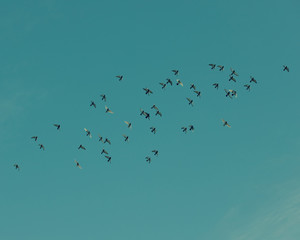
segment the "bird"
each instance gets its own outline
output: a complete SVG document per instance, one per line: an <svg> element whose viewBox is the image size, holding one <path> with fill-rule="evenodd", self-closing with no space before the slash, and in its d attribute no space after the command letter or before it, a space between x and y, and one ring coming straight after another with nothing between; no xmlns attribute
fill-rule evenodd
<svg viewBox="0 0 300 240"><path fill-rule="evenodd" d="M216 66L216 64L209 64L210 67L211 65L211 69L214 69Z"/></svg>
<svg viewBox="0 0 300 240"><path fill-rule="evenodd" d="M125 143L126 142L129 140L129 137L126 135L123 135Z"/></svg>
<svg viewBox="0 0 300 240"><path fill-rule="evenodd" d="M106 142L111 145L111 143L109 139L105 138L104 143L106 143Z"/></svg>
<svg viewBox="0 0 300 240"><path fill-rule="evenodd" d="M230 129L231 127L228 123L228 122L223 119L222 118L223 126L228 126Z"/></svg>
<svg viewBox="0 0 300 240"><path fill-rule="evenodd" d="M34 136L30 138L33 139L36 141L37 141L38 137L39 136Z"/></svg>
<svg viewBox="0 0 300 240"><path fill-rule="evenodd" d="M40 148L41 149L45 150L45 148L43 144L38 144Z"/></svg>
<svg viewBox="0 0 300 240"><path fill-rule="evenodd" d="M162 117L162 113L160 111L156 111L156 112L155 116L160 115L158 116Z"/></svg>
<svg viewBox="0 0 300 240"><path fill-rule="evenodd" d="M178 79L175 81L177 82L176 85L181 85L183 88L183 83Z"/></svg>
<svg viewBox="0 0 300 240"><path fill-rule="evenodd" d="M80 144L78 148L79 149L86 150L86 148L82 145Z"/></svg>
<svg viewBox="0 0 300 240"><path fill-rule="evenodd" d="M219 69L219 71L223 71L224 70L224 66L223 65L219 65L217 66Z"/></svg>
<svg viewBox="0 0 300 240"><path fill-rule="evenodd" d="M127 123L128 128L132 128L132 123L128 122L129 121L124 121L126 125Z"/></svg>
<svg viewBox="0 0 300 240"><path fill-rule="evenodd" d="M165 79L167 80L166 84L170 84L172 86L173 83L172 82L169 78Z"/></svg>
<svg viewBox="0 0 300 240"><path fill-rule="evenodd" d="M231 75L235 75L238 76L238 75L234 69L230 68L231 72Z"/></svg>
<svg viewBox="0 0 300 240"><path fill-rule="evenodd" d="M182 131L186 133L187 133L187 127L181 127Z"/></svg>
<svg viewBox="0 0 300 240"><path fill-rule="evenodd" d="M218 89L219 85L218 83L214 83L213 86Z"/></svg>
<svg viewBox="0 0 300 240"><path fill-rule="evenodd" d="M158 84L162 85L162 89L164 89L166 87L166 83L160 83Z"/></svg>
<svg viewBox="0 0 300 240"><path fill-rule="evenodd" d="M191 84L190 87L190 89L192 89L196 90L196 86L193 84Z"/></svg>
<svg viewBox="0 0 300 240"><path fill-rule="evenodd" d="M103 137L99 135L98 134L99 140L99 141L103 142Z"/></svg>
<svg viewBox="0 0 300 240"><path fill-rule="evenodd" d="M158 150L152 150L152 151L156 157L157 155L158 157Z"/></svg>
<svg viewBox="0 0 300 240"><path fill-rule="evenodd" d="M151 109L155 109L155 110L159 111L158 107L155 105L154 104L151 108Z"/></svg>
<svg viewBox="0 0 300 240"><path fill-rule="evenodd" d="M257 84L257 81L254 77L250 76L250 83L253 82Z"/></svg>
<svg viewBox="0 0 300 240"><path fill-rule="evenodd" d="M102 149L101 154L103 154L103 153L108 155L108 152L104 149Z"/></svg>
<svg viewBox="0 0 300 240"><path fill-rule="evenodd" d="M250 91L250 85L246 84L243 86L246 87L246 90Z"/></svg>
<svg viewBox="0 0 300 240"><path fill-rule="evenodd" d="M59 125L61 124L53 124L57 129L58 130L59 130L61 126Z"/></svg>
<svg viewBox="0 0 300 240"><path fill-rule="evenodd" d="M231 92L225 89L224 90L226 93L226 97L228 97L232 98L231 93Z"/></svg>
<svg viewBox="0 0 300 240"><path fill-rule="evenodd" d="M173 75L178 75L179 71L180 70L173 70L171 71L175 74Z"/></svg>
<svg viewBox="0 0 300 240"><path fill-rule="evenodd" d="M283 65L283 71L285 71L289 72L289 68L285 65Z"/></svg>
<svg viewBox="0 0 300 240"><path fill-rule="evenodd" d="M228 90L231 94L231 96L235 96L237 99L237 92L234 90L230 89Z"/></svg>
<svg viewBox="0 0 300 240"><path fill-rule="evenodd" d="M140 113L141 111L140 115L145 115L145 111L142 109L140 109Z"/></svg>
<svg viewBox="0 0 300 240"><path fill-rule="evenodd" d="M229 80L229 81L233 80L232 81L236 82L236 80L231 74Z"/></svg>
<svg viewBox="0 0 300 240"><path fill-rule="evenodd" d="M150 90L151 89L146 88L143 88L143 90L144 90L146 95L149 95L154 93Z"/></svg>
<svg viewBox="0 0 300 240"><path fill-rule="evenodd" d="M75 159L76 166L80 169L82 169L82 168L79 163L79 161L78 163Z"/></svg>
<svg viewBox="0 0 300 240"><path fill-rule="evenodd" d="M150 165L151 159L148 155L145 159L146 159L146 163L147 161Z"/></svg>
<svg viewBox="0 0 300 240"><path fill-rule="evenodd" d="M120 75L116 76L119 80L119 81L123 80L123 75Z"/></svg>
<svg viewBox="0 0 300 240"><path fill-rule="evenodd" d="M145 118L150 120L150 114L146 112L144 112Z"/></svg>
<svg viewBox="0 0 300 240"><path fill-rule="evenodd" d="M195 96L200 97L201 96L201 92L199 91L194 91L197 95Z"/></svg>
<svg viewBox="0 0 300 240"><path fill-rule="evenodd" d="M156 128L154 127L150 127L151 131L151 132L155 134L156 132Z"/></svg>
<svg viewBox="0 0 300 240"><path fill-rule="evenodd" d="M107 162L111 162L111 157L109 156L104 156L107 158Z"/></svg>
<svg viewBox="0 0 300 240"><path fill-rule="evenodd" d="M92 138L91 132L85 128L84 129L85 133L86 131L86 136L90 136L88 137Z"/></svg>
<svg viewBox="0 0 300 240"><path fill-rule="evenodd" d="M190 106L191 104L193 107L193 100L189 98L185 98L188 100Z"/></svg>
<svg viewBox="0 0 300 240"><path fill-rule="evenodd" d="M92 107L96 108L96 105L94 101L91 101L91 102L90 106L94 106Z"/></svg>
<svg viewBox="0 0 300 240"><path fill-rule="evenodd" d="M113 112L106 106L105 105L106 112L104 113L109 113L113 114Z"/></svg>
<svg viewBox="0 0 300 240"><path fill-rule="evenodd" d="M20 169L19 165L17 164L12 165L16 168L15 169L19 171Z"/></svg>
<svg viewBox="0 0 300 240"><path fill-rule="evenodd" d="M193 125L189 125L189 131L194 131L194 126Z"/></svg>
<svg viewBox="0 0 300 240"><path fill-rule="evenodd" d="M99 95L101 96L103 102L104 100L106 103L106 95L104 94Z"/></svg>

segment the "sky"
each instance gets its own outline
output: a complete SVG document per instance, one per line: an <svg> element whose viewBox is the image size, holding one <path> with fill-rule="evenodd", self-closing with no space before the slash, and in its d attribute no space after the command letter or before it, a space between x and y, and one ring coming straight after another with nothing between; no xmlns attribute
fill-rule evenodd
<svg viewBox="0 0 300 240"><path fill-rule="evenodd" d="M142 1L133 0L89 1L69 1L47 0L12 1L2 0L0 11L0 42L1 46L0 71L0 122L1 130L0 147L1 157L0 180L0 238L8 240L88 239L127 240L169 239L254 240L262 239L283 240L299 239L300 233L300 149L299 72L300 36L298 30L300 2L295 0L281 1L200 1ZM182 80L184 87L172 85L162 89L158 82L165 82L166 78ZM224 88L237 90L238 98L226 98ZM237 82L228 82L231 67L238 72ZM152 115L150 121L139 115L141 107ZM104 147L113 160L109 164L100 152ZM209 63L225 66L224 71L210 70ZM194 132L183 133L181 127L193 124L195 128ZM111 140L111 145L98 142L98 134ZM201 93L200 99L188 87L193 83ZM258 83L251 83L251 91L246 91L243 84L249 84L252 75ZM159 107L163 117L154 116L153 104ZM144 94L143 87L153 90L151 97ZM92 138L85 136L84 128L91 130ZM223 127L222 119L226 119L232 128ZM133 129L128 129L124 121L132 121ZM104 113L106 104L115 114ZM159 149L159 157L153 156L152 149ZM194 106L188 106L187 97L194 100ZM150 133L151 125L157 128L157 134ZM100 94L106 94L107 102L101 101ZM179 76L174 76L172 69L179 69ZM216 82L220 84L218 91L211 85ZM145 156L151 156L151 164L146 163ZM129 142L125 142L122 134L129 135ZM58 132L52 124L62 124ZM76 149L81 144L86 147L86 151ZM75 159L80 163L83 169L76 168ZM124 75L122 82L117 80L116 75ZM19 172L12 166L17 163L21 167ZM283 71L283 65L288 65L290 72ZM45 145L45 151L39 149L38 143ZM39 136L38 141L31 140L31 136ZM96 108L88 106L95 100Z"/></svg>

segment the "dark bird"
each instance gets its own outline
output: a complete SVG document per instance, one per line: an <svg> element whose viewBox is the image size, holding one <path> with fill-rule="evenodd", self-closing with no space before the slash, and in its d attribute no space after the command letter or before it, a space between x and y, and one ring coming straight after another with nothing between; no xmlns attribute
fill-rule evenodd
<svg viewBox="0 0 300 240"><path fill-rule="evenodd" d="M123 121L127 124L128 128L132 128L132 123L125 121Z"/></svg>
<svg viewBox="0 0 300 240"><path fill-rule="evenodd" d="M192 89L196 90L196 86L193 84L191 84L190 87L190 89Z"/></svg>
<svg viewBox="0 0 300 240"><path fill-rule="evenodd" d="M223 71L224 70L224 66L223 65L219 65L217 66L219 69L219 71Z"/></svg>
<svg viewBox="0 0 300 240"><path fill-rule="evenodd" d="M189 125L189 129L190 131L194 131L194 126L193 125Z"/></svg>
<svg viewBox="0 0 300 240"><path fill-rule="evenodd" d="M289 68L285 65L283 65L283 71L285 71L289 72Z"/></svg>
<svg viewBox="0 0 300 240"><path fill-rule="evenodd" d="M154 127L150 127L151 131L151 132L155 134L156 132L156 128Z"/></svg>
<svg viewBox="0 0 300 240"><path fill-rule="evenodd" d="M234 90L230 89L228 90L231 94L231 96L235 96L237 99L237 92Z"/></svg>
<svg viewBox="0 0 300 240"><path fill-rule="evenodd" d="M228 97L232 98L231 93L231 92L225 89L224 90L226 93L226 97Z"/></svg>
<svg viewBox="0 0 300 240"><path fill-rule="evenodd" d="M145 159L146 159L146 163L147 161L150 165L151 159L151 158L147 156Z"/></svg>
<svg viewBox="0 0 300 240"><path fill-rule="evenodd" d="M158 84L162 85L162 89L164 89L166 87L166 83L160 83Z"/></svg>
<svg viewBox="0 0 300 240"><path fill-rule="evenodd" d="M246 84L243 86L246 87L246 90L250 91L250 85Z"/></svg>
<svg viewBox="0 0 300 240"><path fill-rule="evenodd" d="M78 148L79 149L86 150L86 148L82 145L80 144Z"/></svg>
<svg viewBox="0 0 300 240"><path fill-rule="evenodd" d="M119 81L123 80L123 75L118 75L120 76L116 76L119 80Z"/></svg>
<svg viewBox="0 0 300 240"><path fill-rule="evenodd" d="M149 95L154 93L150 90L151 89L146 88L143 88L143 90L144 90L146 95Z"/></svg>
<svg viewBox="0 0 300 240"><path fill-rule="evenodd" d="M216 64L209 64L210 67L211 65L211 69L214 69L216 66Z"/></svg>
<svg viewBox="0 0 300 240"><path fill-rule="evenodd" d="M155 116L160 115L158 116L162 117L162 113L160 111L156 111L156 112Z"/></svg>
<svg viewBox="0 0 300 240"><path fill-rule="evenodd" d="M151 108L151 109L155 109L155 110L159 111L158 107L155 105L154 104Z"/></svg>
<svg viewBox="0 0 300 240"><path fill-rule="evenodd" d="M201 92L199 91L193 91L195 92L197 97L200 97L201 96Z"/></svg>
<svg viewBox="0 0 300 240"><path fill-rule="evenodd" d="M181 85L183 88L183 83L178 79L175 81L177 82L176 85Z"/></svg>
<svg viewBox="0 0 300 240"><path fill-rule="evenodd" d="M103 142L103 137L102 137L99 135L98 134L99 140L99 141Z"/></svg>
<svg viewBox="0 0 300 240"><path fill-rule="evenodd" d="M230 68L231 72L231 76L232 75L238 76L238 75L234 69Z"/></svg>
<svg viewBox="0 0 300 240"><path fill-rule="evenodd" d="M108 155L108 152L104 149L102 149L101 154L103 154L103 153Z"/></svg>
<svg viewBox="0 0 300 240"><path fill-rule="evenodd" d="M218 83L214 83L213 86L218 89L219 85Z"/></svg>
<svg viewBox="0 0 300 240"><path fill-rule="evenodd" d="M105 101L106 103L106 95L104 94L99 95L101 96L102 101Z"/></svg>
<svg viewBox="0 0 300 240"><path fill-rule="evenodd" d="M167 80L166 84L170 84L172 87L172 82L169 78L165 79Z"/></svg>
<svg viewBox="0 0 300 240"><path fill-rule="evenodd" d="M232 81L236 82L236 80L231 74L229 80L229 81L233 80Z"/></svg>
<svg viewBox="0 0 300 240"><path fill-rule="evenodd" d="M250 77L250 83L253 82L257 84L257 82L255 78L251 76Z"/></svg>
<svg viewBox="0 0 300 240"><path fill-rule="evenodd" d="M96 105L94 101L91 101L91 102L90 106L94 106L92 107L96 108Z"/></svg>
<svg viewBox="0 0 300 240"><path fill-rule="evenodd" d="M230 129L231 127L228 123L228 122L223 119L222 118L223 126L228 126Z"/></svg>
<svg viewBox="0 0 300 240"><path fill-rule="evenodd" d="M149 119L150 121L150 114L146 112L144 114L146 119Z"/></svg>
<svg viewBox="0 0 300 240"><path fill-rule="evenodd" d="M178 75L179 71L180 70L173 70L171 71L175 74L173 75Z"/></svg>
<svg viewBox="0 0 300 240"><path fill-rule="evenodd" d="M82 168L79 163L79 161L78 163L75 159L76 167L78 167L79 169L83 169Z"/></svg>
<svg viewBox="0 0 300 240"><path fill-rule="evenodd" d="M191 104L193 107L193 100L189 98L185 98L188 100L190 106Z"/></svg>
<svg viewBox="0 0 300 240"><path fill-rule="evenodd" d="M154 154L154 156L158 156L158 150L152 150L152 151Z"/></svg>
<svg viewBox="0 0 300 240"><path fill-rule="evenodd" d="M113 114L113 112L106 106L105 105L106 112L104 113L109 113Z"/></svg>
<svg viewBox="0 0 300 240"><path fill-rule="evenodd" d="M111 162L111 157L109 156L104 156L107 158L107 162Z"/></svg>
<svg viewBox="0 0 300 240"><path fill-rule="evenodd" d="M20 169L19 165L17 164L12 165L16 168L15 169L19 171Z"/></svg>
<svg viewBox="0 0 300 240"><path fill-rule="evenodd" d="M41 149L45 150L45 148L43 144L38 144L40 148Z"/></svg>
<svg viewBox="0 0 300 240"><path fill-rule="evenodd" d="M90 136L88 137L92 138L91 132L85 128L84 129L85 133L86 131L86 136Z"/></svg>
<svg viewBox="0 0 300 240"><path fill-rule="evenodd" d="M181 127L182 131L186 133L187 133L187 127Z"/></svg>
<svg viewBox="0 0 300 240"><path fill-rule="evenodd" d="M111 143L109 139L105 138L104 143L106 143L106 142L111 145Z"/></svg>
<svg viewBox="0 0 300 240"><path fill-rule="evenodd" d="M57 129L58 130L59 130L61 126L59 125L61 124L53 124Z"/></svg>
<svg viewBox="0 0 300 240"><path fill-rule="evenodd" d="M37 141L38 137L39 136L34 136L30 138L33 139L36 141Z"/></svg>
<svg viewBox="0 0 300 240"><path fill-rule="evenodd" d="M129 140L129 137L126 135L123 135L125 143L126 142Z"/></svg>

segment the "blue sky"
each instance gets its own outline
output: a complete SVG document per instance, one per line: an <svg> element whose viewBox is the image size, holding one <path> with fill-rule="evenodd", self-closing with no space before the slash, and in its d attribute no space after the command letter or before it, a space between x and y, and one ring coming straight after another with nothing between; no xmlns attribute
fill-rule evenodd
<svg viewBox="0 0 300 240"><path fill-rule="evenodd" d="M0 19L1 66L0 71L1 153L0 238L8 240L23 239L111 239L214 239L253 240L260 239L293 240L299 238L300 181L298 172L300 147L299 126L299 72L297 68L300 49L298 27L300 5L298 1L138 1L48 1L2 1ZM179 77L185 87L173 86L162 90L158 82L164 82L166 78L177 79L172 73L171 69L180 69ZM225 98L224 88L238 90L238 99ZM97 140L98 133L112 140L112 146L104 145ZM237 83L228 82L231 67L238 71ZM249 83L250 75L259 81L257 85L251 84L251 91L247 92L242 85ZM140 107L152 113L150 122L139 115ZM224 64L225 71L210 70L208 63ZM103 146L113 158L110 165L100 153ZM39 142L45 145L46 151L41 151L30 136L39 135ZM153 116L152 104L157 105L163 114L163 118ZM200 99L188 87L192 83L203 93ZM196 131L183 134L180 128L192 124ZM223 117L231 124L232 128L221 127ZM150 96L144 94L143 87L149 88L155 93ZM113 110L113 115L105 114L105 104ZM89 129L94 137L86 137L83 128ZM132 121L133 129L127 129L124 121ZM105 92L108 102L102 102L99 96ZM56 132L53 123L61 123L61 130ZM194 107L189 106L186 97L194 99ZM150 126L157 126L157 135L150 132ZM159 149L159 157L152 156L152 149ZM85 145L88 151L78 151L79 144ZM290 73L281 71L284 64L289 66ZM118 82L115 75L124 75L124 81ZM211 86L214 82L221 84L218 91ZM93 99L97 105L96 109L88 106ZM122 134L129 135L129 143L125 143ZM75 167L75 158L82 166L82 170ZM12 167L17 162L22 170L17 171ZM149 155L152 159L150 166L144 159Z"/></svg>

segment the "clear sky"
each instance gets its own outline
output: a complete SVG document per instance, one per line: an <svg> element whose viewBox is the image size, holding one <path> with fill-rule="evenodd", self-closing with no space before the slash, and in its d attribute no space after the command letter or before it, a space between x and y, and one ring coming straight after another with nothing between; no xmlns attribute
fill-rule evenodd
<svg viewBox="0 0 300 240"><path fill-rule="evenodd" d="M2 0L0 11L0 114L1 137L0 142L1 161L0 176L0 240L77 240L81 239L134 240L172 239L249 240L293 240L300 238L300 162L299 59L300 51L299 18L300 2L295 0L281 1L200 1L155 0L151 1L126 0L74 1L42 0L15 1ZM165 82L165 78L180 79L185 86L168 86L163 91L158 82ZM238 98L225 98L224 88L237 90ZM237 83L229 82L230 66L238 72ZM97 134L110 138L112 146L98 142ZM163 114L162 118L156 117L150 108L155 103ZM246 91L243 85L249 83L250 76L256 77L257 84L251 83L251 92ZM210 70L209 63L225 65L224 71ZM189 87L192 82L203 95L198 99ZM151 113L150 121L139 115L140 107ZM111 165L100 152L104 146L112 158ZM192 124L196 131L184 134L180 128ZM148 87L154 94L147 97L142 89ZM222 127L222 118L228 121L232 128ZM83 128L90 129L93 138L86 137ZM127 129L124 121L132 121L133 129ZM186 97L194 99L194 107L188 105ZM153 157L152 149L159 149L159 157ZM82 171L74 165L75 158L82 165ZM107 94L107 103L101 101L100 94ZM105 114L106 104L115 114ZM171 69L179 69L178 78L172 74ZM115 75L125 75L122 82L117 81ZM55 130L54 123L61 123L61 131ZM87 151L77 150L79 144L85 145ZM158 129L155 135L150 132L151 125ZM122 134L129 135L130 141L125 143ZM291 72L283 72L283 65L287 65ZM218 91L211 85L216 82L220 84ZM91 100L96 102L96 109L89 106ZM44 144L45 151L39 150L38 143ZM146 163L145 156L151 156L151 164ZM21 171L14 170L14 163L19 164ZM39 137L37 143L30 138L35 135Z"/></svg>

